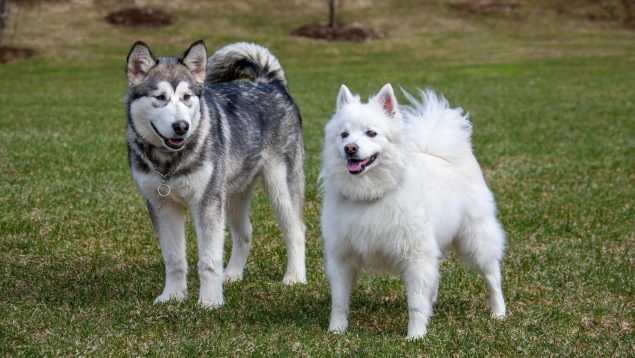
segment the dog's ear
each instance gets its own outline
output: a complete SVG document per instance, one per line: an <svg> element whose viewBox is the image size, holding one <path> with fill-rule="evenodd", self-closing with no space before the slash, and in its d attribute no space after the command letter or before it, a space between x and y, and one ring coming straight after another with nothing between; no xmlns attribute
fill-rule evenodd
<svg viewBox="0 0 635 358"><path fill-rule="evenodd" d="M137 85L142 82L149 72L158 62L147 45L141 41L137 41L132 47L127 58L127 66L126 75L130 86Z"/></svg>
<svg viewBox="0 0 635 358"><path fill-rule="evenodd" d="M344 84L342 84L337 99L336 109L339 110L344 106L351 103L356 100L355 99L355 98Z"/></svg>
<svg viewBox="0 0 635 358"><path fill-rule="evenodd" d="M204 82L206 75L207 54L207 50L205 44L203 40L199 40L191 44L191 45L179 58L179 62L188 68L190 72L194 75L195 79L200 83Z"/></svg>
<svg viewBox="0 0 635 358"><path fill-rule="evenodd" d="M399 112L398 104L392 87L390 83L384 85L380 91L375 97L376 101L381 105L387 115L391 118L396 117Z"/></svg>

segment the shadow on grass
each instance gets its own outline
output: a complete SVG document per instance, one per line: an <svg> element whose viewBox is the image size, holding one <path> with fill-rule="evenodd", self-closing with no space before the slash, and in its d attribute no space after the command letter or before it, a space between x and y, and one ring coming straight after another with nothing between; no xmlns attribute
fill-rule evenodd
<svg viewBox="0 0 635 358"><path fill-rule="evenodd" d="M134 306L142 309L133 315L135 319L145 320L148 326L168 327L175 320L181 322L183 326L216 327L229 326L238 331L250 325L257 330L297 330L319 332L327 332L330 312L330 292L325 277L320 277L306 285L284 286L267 271L256 270L242 282L224 285L225 307L210 311L199 308L196 303L198 295L198 279L195 267L190 267L189 279L189 298L183 303L171 302L156 306L152 305L153 298L161 292L164 278L161 257L134 259L108 255L98 255L70 258L66 255L57 257L47 256L23 256L3 263L5 280L0 286L11 301L22 307L42 305L55 309L64 307L74 309L96 308L100 310L117 311L121 314L112 318L113 322L132 320L132 316L126 312L126 307ZM353 334L367 334L390 337L400 337L406 334L408 318L407 300L402 281L395 279L370 278L362 280L355 288L351 300L350 324L349 331ZM456 319L471 321L476 310L485 312L484 302L475 296L450 299L442 292L430 325L436 322Z"/></svg>
<svg viewBox="0 0 635 358"><path fill-rule="evenodd" d="M226 296L225 319L259 327L293 327L318 331L326 333L329 322L331 297L327 282L323 278L305 285L284 286L278 282L253 282L254 278L249 278L245 281L226 286ZM394 286L401 286L401 282L396 284L394 279L370 279L359 283L352 292L349 319L349 333L354 334L400 337L406 335L408 318L407 301L405 291L398 288L395 294ZM386 281L393 282L386 285Z"/></svg>
<svg viewBox="0 0 635 358"><path fill-rule="evenodd" d="M248 278L243 282L225 285L226 303L224 319L251 325L267 327L293 326L326 331L329 323L330 307L330 291L327 283L323 277L307 285L285 286L276 281L257 281L261 276ZM367 334L391 337L401 337L407 333L408 315L407 298L403 282L397 278L376 277L370 276L361 280L353 290L349 316L349 331L355 334ZM431 318L430 325L436 325L448 321L469 323L489 318L489 314L484 286L473 289L464 287L456 288L444 282L444 292L439 292L439 298L434 307L434 314ZM471 279L479 279L474 275ZM483 283L479 281L475 285Z"/></svg>
<svg viewBox="0 0 635 358"><path fill-rule="evenodd" d="M52 304L76 307L96 306L115 300L123 300L140 301L154 299L148 292L154 291L162 282L160 275L162 268L159 261L140 261L118 260L110 256L77 257L73 259L66 257L36 256L23 256L17 258L12 262L5 261L3 264L5 273L4 291L6 296L15 301L30 304Z"/></svg>

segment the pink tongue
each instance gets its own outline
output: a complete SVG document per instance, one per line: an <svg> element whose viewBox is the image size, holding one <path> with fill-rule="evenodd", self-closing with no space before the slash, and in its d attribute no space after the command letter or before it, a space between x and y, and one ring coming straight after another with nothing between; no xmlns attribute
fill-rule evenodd
<svg viewBox="0 0 635 358"><path fill-rule="evenodd" d="M179 146L183 144L184 140L185 139L179 138L175 139L168 139L169 144L173 145L174 146Z"/></svg>
<svg viewBox="0 0 635 358"><path fill-rule="evenodd" d="M362 162L356 161L348 161L347 166L349 171L352 172L356 172L361 170L362 168Z"/></svg>

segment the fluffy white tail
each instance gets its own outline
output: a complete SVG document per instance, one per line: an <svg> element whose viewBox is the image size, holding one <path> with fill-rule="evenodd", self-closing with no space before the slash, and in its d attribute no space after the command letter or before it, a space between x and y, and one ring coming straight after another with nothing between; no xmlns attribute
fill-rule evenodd
<svg viewBox="0 0 635 358"><path fill-rule="evenodd" d="M416 98L409 93L402 89L404 95L411 104L399 107L405 120L407 141L411 147L411 151L423 153L439 157L448 161L454 162L466 157L471 157L472 150L471 143L472 126L462 108L450 108L448 101L431 90L419 90L420 99Z"/></svg>
<svg viewBox="0 0 635 358"><path fill-rule="evenodd" d="M277 58L266 48L257 44L242 42L237 42L226 46L215 52L207 61L207 71L206 82L211 83L224 82L228 82L239 79L248 78L252 81L270 83L277 83L286 88L286 78L282 67Z"/></svg>

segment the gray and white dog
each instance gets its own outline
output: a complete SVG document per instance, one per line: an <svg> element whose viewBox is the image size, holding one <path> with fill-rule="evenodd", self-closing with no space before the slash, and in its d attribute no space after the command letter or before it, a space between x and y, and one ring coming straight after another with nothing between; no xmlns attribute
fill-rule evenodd
<svg viewBox="0 0 635 358"><path fill-rule="evenodd" d="M287 252L287 266L283 284L306 283L305 256L305 228L302 217L304 200L303 139L300 114L288 92L283 70L277 59L264 47L243 42L231 44L221 49L208 59L204 41L196 41L180 57L155 57L145 42L138 42L133 45L127 59L128 90L126 100L128 119L127 138L132 175L139 190L145 199L153 225L158 235L165 265L166 277L164 291L156 298L155 303L185 299L187 266L185 249L184 208L190 208L197 237L200 286L199 305L212 308L223 305L223 281L241 281L252 240L252 228L248 215L251 192L258 178L263 177L265 189L283 234ZM227 267L223 272L224 229L227 219L232 239L232 252ZM247 78L251 81L234 81Z"/></svg>

